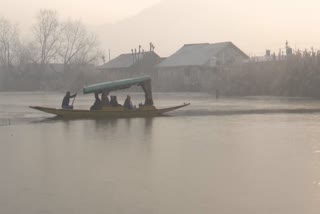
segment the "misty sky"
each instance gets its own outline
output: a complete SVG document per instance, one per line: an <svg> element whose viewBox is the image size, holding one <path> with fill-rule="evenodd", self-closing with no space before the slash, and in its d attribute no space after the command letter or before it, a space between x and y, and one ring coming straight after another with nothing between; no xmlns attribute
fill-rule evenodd
<svg viewBox="0 0 320 214"><path fill-rule="evenodd" d="M320 50L320 30L319 26L320 20L320 0L243 0L239 1L231 0L113 0L45 0L0 0L0 15L19 23L24 30L34 21L35 13L42 8L54 9L58 11L61 18L79 19L88 25L96 29L101 38L104 49L112 49L115 54L130 50L142 43L146 45L151 41L156 43L158 52L163 55L168 55L178 49L185 43L232 41L249 54L263 54L266 49L278 50L288 39L293 47L304 48L314 47ZM153 26L149 32L146 26Z"/></svg>
<svg viewBox="0 0 320 214"><path fill-rule="evenodd" d="M133 15L150 6L160 1L161 0L0 0L0 16L3 16L20 23L27 21L32 21L35 13L44 8L57 10L62 17L67 18L81 19L84 22L94 25L98 25L117 21Z"/></svg>

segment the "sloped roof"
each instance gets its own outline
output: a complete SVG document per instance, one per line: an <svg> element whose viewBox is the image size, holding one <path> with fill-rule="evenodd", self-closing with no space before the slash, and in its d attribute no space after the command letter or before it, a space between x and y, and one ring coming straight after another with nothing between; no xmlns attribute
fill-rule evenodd
<svg viewBox="0 0 320 214"><path fill-rule="evenodd" d="M128 68L132 66L143 59L149 56L153 56L161 58L155 53L153 52L146 52L144 53L137 53L135 57L134 56L132 53L122 54L114 59L103 65L98 67L98 69L104 69L121 68Z"/></svg>
<svg viewBox="0 0 320 214"><path fill-rule="evenodd" d="M216 43L212 44L208 43L194 44L187 44L185 45L175 53L159 64L158 63L157 67L169 67L192 66L202 66L208 63L211 58L216 56L222 51L226 48L232 46L230 47L236 48L239 52L244 58L248 58L248 56L238 48L231 42L224 42L220 43Z"/></svg>

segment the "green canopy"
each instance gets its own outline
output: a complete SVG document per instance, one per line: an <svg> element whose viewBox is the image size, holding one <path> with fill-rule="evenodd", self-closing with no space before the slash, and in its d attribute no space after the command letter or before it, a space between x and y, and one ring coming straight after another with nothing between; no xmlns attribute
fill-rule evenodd
<svg viewBox="0 0 320 214"><path fill-rule="evenodd" d="M124 89L129 88L135 85L142 85L146 82L150 82L151 80L151 78L147 76L143 77L135 78L128 79L125 79L116 81L101 83L88 86L83 88L83 93L86 94L99 92L106 91L110 91L108 92Z"/></svg>

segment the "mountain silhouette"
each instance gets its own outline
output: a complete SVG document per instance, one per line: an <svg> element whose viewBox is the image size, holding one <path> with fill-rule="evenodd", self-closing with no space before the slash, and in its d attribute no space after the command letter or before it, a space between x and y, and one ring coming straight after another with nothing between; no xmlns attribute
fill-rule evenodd
<svg viewBox="0 0 320 214"><path fill-rule="evenodd" d="M257 3L252 0L241 0L242 4L229 0L224 0L223 2L210 0L164 0L134 16L113 24L109 24L101 26L98 31L102 46L107 49L111 49L112 59L121 53L130 53L131 49L138 48L140 44L145 50L149 50L149 42L152 42L156 47L155 51L162 56L167 56L172 54L182 46L187 43L213 43L218 42L231 41L241 49L248 54L259 53L263 54L266 48L271 48L272 51L278 51L286 39L294 38L292 26L287 24L291 24L289 11L286 18L280 18L286 15L281 8L268 8L268 4L261 1Z"/></svg>

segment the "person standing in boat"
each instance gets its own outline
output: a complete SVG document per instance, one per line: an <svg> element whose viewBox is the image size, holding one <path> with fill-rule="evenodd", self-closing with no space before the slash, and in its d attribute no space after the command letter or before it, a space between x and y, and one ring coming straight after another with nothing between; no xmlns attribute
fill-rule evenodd
<svg viewBox="0 0 320 214"><path fill-rule="evenodd" d="M73 109L73 106L71 105L69 105L70 99L76 97L77 95L77 93L73 94L75 95L70 95L72 94L68 91L67 90L66 94L63 99L62 104L62 109Z"/></svg>

